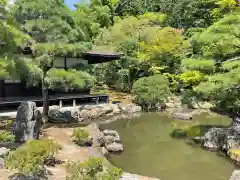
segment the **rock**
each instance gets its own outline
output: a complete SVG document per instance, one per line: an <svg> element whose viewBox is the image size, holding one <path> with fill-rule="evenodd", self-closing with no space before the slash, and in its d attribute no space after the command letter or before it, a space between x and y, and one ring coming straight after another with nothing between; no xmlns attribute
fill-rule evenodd
<svg viewBox="0 0 240 180"><path fill-rule="evenodd" d="M110 136L119 137L119 135L117 131L113 130L109 130L105 129L103 132L103 135L106 136Z"/></svg>
<svg viewBox="0 0 240 180"><path fill-rule="evenodd" d="M61 108L59 109L53 109L49 110L49 121L62 123L74 123L78 121L80 117L79 116L78 109L74 108Z"/></svg>
<svg viewBox="0 0 240 180"><path fill-rule="evenodd" d="M80 111L79 114L80 120L82 121L86 120L90 118L90 111L86 109L84 109Z"/></svg>
<svg viewBox="0 0 240 180"><path fill-rule="evenodd" d="M154 178L144 177L139 175L127 173L124 172L120 179L121 180L160 180L156 178Z"/></svg>
<svg viewBox="0 0 240 180"><path fill-rule="evenodd" d="M108 150L104 147L101 147L102 154L104 155L104 156L108 154Z"/></svg>
<svg viewBox="0 0 240 180"><path fill-rule="evenodd" d="M192 118L192 114L182 113L174 113L173 116L174 119L181 120L192 120L193 116Z"/></svg>
<svg viewBox="0 0 240 180"><path fill-rule="evenodd" d="M47 179L43 176L44 177L36 177L28 175L26 175L19 173L17 173L9 177L9 180L42 180Z"/></svg>
<svg viewBox="0 0 240 180"><path fill-rule="evenodd" d="M118 137L111 136L109 135L106 136L104 136L103 140L105 144L111 144L115 142L118 143L122 142L120 140L120 139L119 135Z"/></svg>
<svg viewBox="0 0 240 180"><path fill-rule="evenodd" d="M104 138L104 134L101 132L99 136L97 136L96 140L97 138L97 141L101 147L104 146L105 142Z"/></svg>
<svg viewBox="0 0 240 180"><path fill-rule="evenodd" d="M4 159L2 158L0 158L0 169L4 169Z"/></svg>
<svg viewBox="0 0 240 180"><path fill-rule="evenodd" d="M220 145L219 132L222 130L219 128L212 128L206 133L205 134L203 138L204 140L204 144L203 146L208 149L213 150L217 150L219 149L221 144Z"/></svg>
<svg viewBox="0 0 240 180"><path fill-rule="evenodd" d="M10 152L10 149L8 149L5 147L1 147L0 150L0 157L4 157L6 155Z"/></svg>
<svg viewBox="0 0 240 180"><path fill-rule="evenodd" d="M194 137L193 140L195 143L201 143L203 140L204 139L198 136L196 137Z"/></svg>
<svg viewBox="0 0 240 180"><path fill-rule="evenodd" d="M175 106L175 104L170 102L167 102L166 104L165 102L166 108L174 108Z"/></svg>
<svg viewBox="0 0 240 180"><path fill-rule="evenodd" d="M234 170L229 180L240 180L240 170Z"/></svg>
<svg viewBox="0 0 240 180"><path fill-rule="evenodd" d="M125 113L133 113L142 112L142 108L139 106L133 104L129 104L127 105L119 105L120 110Z"/></svg>
<svg viewBox="0 0 240 180"><path fill-rule="evenodd" d="M121 180L141 180L141 177L138 175L127 173L123 173L123 174L120 179Z"/></svg>
<svg viewBox="0 0 240 180"><path fill-rule="evenodd" d="M116 153L123 152L124 148L123 150L123 145L119 143L111 143L113 144L109 144L105 145L105 146L109 153L110 152Z"/></svg>
<svg viewBox="0 0 240 180"><path fill-rule="evenodd" d="M15 137L15 141L18 142L24 142L30 139L37 139L39 138L40 130L42 123L42 119L40 111L36 109L36 104L37 103L28 101L26 102L22 102L20 106L19 105L16 118L16 122L14 127L13 130Z"/></svg>

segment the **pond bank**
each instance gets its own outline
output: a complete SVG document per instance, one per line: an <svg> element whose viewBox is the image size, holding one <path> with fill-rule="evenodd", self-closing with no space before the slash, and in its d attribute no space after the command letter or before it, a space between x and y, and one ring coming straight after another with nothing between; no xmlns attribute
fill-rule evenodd
<svg viewBox="0 0 240 180"><path fill-rule="evenodd" d="M125 150L121 155L113 155L111 154L107 156L108 160L114 165L121 168L125 171L138 174L155 177L165 180L190 180L188 179L200 180L204 179L209 180L228 180L235 169L234 165L222 154L214 152L210 152L203 149L199 145L195 144L192 140L185 137L185 133L178 131L174 135L173 130L180 129L188 130L187 135L195 136L197 134L205 134L206 131L212 127L217 126L228 126L232 120L222 116L203 114L190 121L186 121L180 120L176 121L162 113L146 113L140 117L131 119L127 118L104 125L100 125L102 129L110 129L117 130L121 137Z"/></svg>

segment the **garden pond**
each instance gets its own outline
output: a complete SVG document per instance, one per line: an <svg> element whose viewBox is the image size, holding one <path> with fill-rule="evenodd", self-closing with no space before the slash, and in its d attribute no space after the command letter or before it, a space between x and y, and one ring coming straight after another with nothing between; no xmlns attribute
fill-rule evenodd
<svg viewBox="0 0 240 180"><path fill-rule="evenodd" d="M138 174L151 177L156 177L162 180L228 180L236 167L228 159L222 152L212 152L204 150L201 146L193 142L192 137L203 135L206 131L212 127L226 127L230 125L231 119L227 117L223 116L206 114L206 113L194 117L192 121L173 120L162 113L146 113L138 117L118 120L107 124L103 124L99 127L102 129L113 129L119 131L124 148L124 153L117 155L109 154L107 157L111 163L127 172Z"/></svg>

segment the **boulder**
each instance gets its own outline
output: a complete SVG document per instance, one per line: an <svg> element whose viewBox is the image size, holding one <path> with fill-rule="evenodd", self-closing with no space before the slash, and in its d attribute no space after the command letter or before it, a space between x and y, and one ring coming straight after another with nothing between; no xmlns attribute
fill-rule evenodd
<svg viewBox="0 0 240 180"><path fill-rule="evenodd" d="M193 116L192 118L192 114L184 113L174 113L173 115L173 119L180 120L192 120Z"/></svg>
<svg viewBox="0 0 240 180"><path fill-rule="evenodd" d="M122 142L120 140L120 139L119 135L118 137L111 136L109 135L106 136L104 136L103 140L105 144L111 144L115 142L118 143Z"/></svg>
<svg viewBox="0 0 240 180"><path fill-rule="evenodd" d="M104 129L106 130L103 131L103 135L106 136L110 136L119 137L119 135L117 131L113 130Z"/></svg>
<svg viewBox="0 0 240 180"><path fill-rule="evenodd" d="M79 116L78 109L74 108L62 108L58 109L53 109L49 110L49 121L63 123L73 123L78 122L79 118L80 118Z"/></svg>
<svg viewBox="0 0 240 180"><path fill-rule="evenodd" d="M202 143L203 139L202 137L197 136L193 138L193 140L194 142L200 144L198 143Z"/></svg>
<svg viewBox="0 0 240 180"><path fill-rule="evenodd" d="M4 157L6 155L10 152L10 149L8 149L5 147L1 147L0 150L0 157Z"/></svg>
<svg viewBox="0 0 240 180"><path fill-rule="evenodd" d="M2 158L0 158L0 169L4 169L4 159Z"/></svg>
<svg viewBox="0 0 240 180"><path fill-rule="evenodd" d="M28 101L26 102L22 102L18 108L17 112L16 121L15 126L14 124L13 130L15 137L15 141L21 143L26 141L30 139L38 139L40 134L40 130L42 123L42 119L40 111L36 108L36 104L37 103Z"/></svg>
<svg viewBox="0 0 240 180"><path fill-rule="evenodd" d="M108 151L105 147L101 147L101 151L104 156L108 154Z"/></svg>
<svg viewBox="0 0 240 180"><path fill-rule="evenodd" d="M113 144L109 144L105 145L105 146L108 151L109 152L116 153L123 152L124 148L123 150L123 145L119 143L111 143Z"/></svg>
<svg viewBox="0 0 240 180"><path fill-rule="evenodd" d="M104 138L104 134L102 132L96 137L97 141L101 147L104 146L105 142Z"/></svg>
<svg viewBox="0 0 240 180"><path fill-rule="evenodd" d="M234 170L229 180L240 180L240 170Z"/></svg>
<svg viewBox="0 0 240 180"><path fill-rule="evenodd" d="M204 142L203 146L208 149L213 150L218 150L221 146L220 142L219 133L222 130L219 128L212 128L206 133L205 134L203 138Z"/></svg>
<svg viewBox="0 0 240 180"><path fill-rule="evenodd" d="M120 110L124 113L133 113L142 112L142 108L139 106L132 104L128 104L126 105L119 105Z"/></svg>

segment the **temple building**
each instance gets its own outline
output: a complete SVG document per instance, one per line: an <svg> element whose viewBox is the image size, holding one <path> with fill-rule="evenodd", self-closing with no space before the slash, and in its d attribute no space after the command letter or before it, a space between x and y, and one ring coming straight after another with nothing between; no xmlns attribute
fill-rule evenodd
<svg viewBox="0 0 240 180"><path fill-rule="evenodd" d="M42 91L41 87L27 87L25 82L22 80L0 80L0 105L1 109L6 107L11 109L15 108L20 105L21 101L32 101L36 102L38 106L42 106ZM73 68L77 66L80 66L92 64L102 63L110 61L117 60L121 58L121 54L113 53L109 53L93 51L89 51L84 53L79 57L63 56L59 56L55 57L52 63L52 68L59 68L67 70L69 68ZM108 102L108 95L90 95L90 89L77 90L73 90L66 92L62 90L49 90L49 105L58 105L60 100L63 105L67 105L71 104L74 99L74 103L80 104L85 103L95 103ZM24 51L24 54L28 55L32 53L30 52Z"/></svg>

